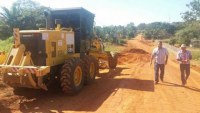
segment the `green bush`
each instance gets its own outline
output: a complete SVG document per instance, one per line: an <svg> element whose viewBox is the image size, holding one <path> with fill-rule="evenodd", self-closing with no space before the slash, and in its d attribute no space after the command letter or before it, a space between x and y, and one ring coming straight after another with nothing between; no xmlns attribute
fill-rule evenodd
<svg viewBox="0 0 200 113"><path fill-rule="evenodd" d="M181 37L178 41L179 44L187 44L185 45L189 46L191 41L190 40L189 38L185 37Z"/></svg>
<svg viewBox="0 0 200 113"><path fill-rule="evenodd" d="M119 39L118 42L119 45L123 45L126 44L126 40L124 39Z"/></svg>
<svg viewBox="0 0 200 113"><path fill-rule="evenodd" d="M200 51L192 51L192 56L194 60L200 60Z"/></svg>
<svg viewBox="0 0 200 113"><path fill-rule="evenodd" d="M105 41L113 43L114 42L113 38L107 38Z"/></svg>
<svg viewBox="0 0 200 113"><path fill-rule="evenodd" d="M13 44L13 37L9 37L8 39L4 40L0 40L0 51L3 51L8 52L11 47Z"/></svg>
<svg viewBox="0 0 200 113"><path fill-rule="evenodd" d="M169 40L169 44L171 45L175 45L177 43L177 39L173 38Z"/></svg>

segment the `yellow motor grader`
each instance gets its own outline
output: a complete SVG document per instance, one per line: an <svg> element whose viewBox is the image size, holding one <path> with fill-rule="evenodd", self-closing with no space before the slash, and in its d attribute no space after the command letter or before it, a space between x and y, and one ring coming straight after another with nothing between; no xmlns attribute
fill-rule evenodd
<svg viewBox="0 0 200 113"><path fill-rule="evenodd" d="M3 64L6 58L6 56L5 51L1 51L3 52L0 52L0 65Z"/></svg>
<svg viewBox="0 0 200 113"><path fill-rule="evenodd" d="M24 87L31 88L48 90L49 86L55 81L59 81L60 86L63 92L66 93L72 94L80 91L84 84L92 83L95 79L95 77L99 72L99 59L103 59L108 61L110 68L115 68L117 64L117 56L108 51L103 50L102 42L95 38L93 32L94 14L90 13L90 12L83 8L71 8L69 9L61 9L46 11L44 13L46 17L46 28L41 28L38 30L19 30L18 28L14 28L14 44L6 56L2 54L0 57L5 58L0 63L0 72L3 76L3 82L14 88Z"/></svg>

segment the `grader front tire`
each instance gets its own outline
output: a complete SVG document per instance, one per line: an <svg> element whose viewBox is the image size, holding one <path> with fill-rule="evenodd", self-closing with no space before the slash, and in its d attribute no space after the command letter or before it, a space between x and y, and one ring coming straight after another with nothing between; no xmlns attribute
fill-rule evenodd
<svg viewBox="0 0 200 113"><path fill-rule="evenodd" d="M118 55L115 53L111 54L109 54L108 61L109 68L113 69L116 68L118 60Z"/></svg>
<svg viewBox="0 0 200 113"><path fill-rule="evenodd" d="M62 66L60 82L61 84L62 91L67 94L74 94L78 92L82 89L84 81L84 76L82 62L79 58L75 58L67 60L63 66Z"/></svg>
<svg viewBox="0 0 200 113"><path fill-rule="evenodd" d="M94 82L96 75L97 75L99 70L98 65L98 61L92 56L86 56L83 58L84 66L85 80L85 84L89 84L93 82Z"/></svg>

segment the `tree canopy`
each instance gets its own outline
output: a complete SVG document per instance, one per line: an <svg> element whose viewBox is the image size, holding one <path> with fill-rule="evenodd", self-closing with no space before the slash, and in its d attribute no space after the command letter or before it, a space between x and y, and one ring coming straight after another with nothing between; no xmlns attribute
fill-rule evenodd
<svg viewBox="0 0 200 113"><path fill-rule="evenodd" d="M198 0L193 0L193 1L186 5L189 9L189 10L183 13L182 14L182 18L186 21L193 21L200 20L200 1Z"/></svg>
<svg viewBox="0 0 200 113"><path fill-rule="evenodd" d="M169 23L159 22L155 22L148 24L143 24L145 23L140 24L137 26L138 30L138 32L143 34L146 37L144 38L151 39L161 39L168 38L172 35L174 34L175 30L175 26Z"/></svg>
<svg viewBox="0 0 200 113"><path fill-rule="evenodd" d="M200 29L199 31L200 27L200 1L199 0L195 0L191 1L189 4L185 5L190 9L181 15L184 20L185 21L182 26L182 29L180 29L176 32L175 37L177 39L177 43L184 43L188 45L189 45L191 40L194 39L200 39Z"/></svg>
<svg viewBox="0 0 200 113"><path fill-rule="evenodd" d="M31 0L17 0L17 1L13 3L12 7L9 9L5 7L2 7L2 12L0 12L0 21L1 19L0 26L0 30L1 32L0 37L2 38L6 38L12 34L12 29L16 27L17 27L24 30L29 29L37 29L40 27L44 27L45 25L45 17L43 13L44 10L49 8L42 6L39 4Z"/></svg>
<svg viewBox="0 0 200 113"><path fill-rule="evenodd" d="M120 38L121 39L128 38L132 38L136 35L137 31L137 29L134 24L135 23L130 23L125 26L120 26L122 25L116 26L103 26L105 27L97 26L95 28L95 32L97 36L101 38L105 41L117 42L115 41Z"/></svg>

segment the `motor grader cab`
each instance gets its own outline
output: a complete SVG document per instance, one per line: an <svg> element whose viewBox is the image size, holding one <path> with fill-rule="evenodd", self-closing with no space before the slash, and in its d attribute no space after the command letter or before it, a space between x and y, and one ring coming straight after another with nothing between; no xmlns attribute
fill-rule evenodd
<svg viewBox="0 0 200 113"><path fill-rule="evenodd" d="M57 10L45 11L46 21L46 28L41 28L38 30L24 30L14 29L14 44L7 56L3 64L0 65L0 71L3 76L3 82L15 88L18 87L24 87L48 90L49 86L56 81L58 81L63 92L66 93L75 93L81 90L84 84L90 83L94 81L95 77L98 73L99 69L99 64L98 60L101 58L109 60L113 58L110 52L100 51L101 46L97 46L101 43L94 43L95 41L93 30L94 14L91 13L83 8L75 8L71 9L61 9ZM115 68L117 64L115 64L110 67Z"/></svg>

